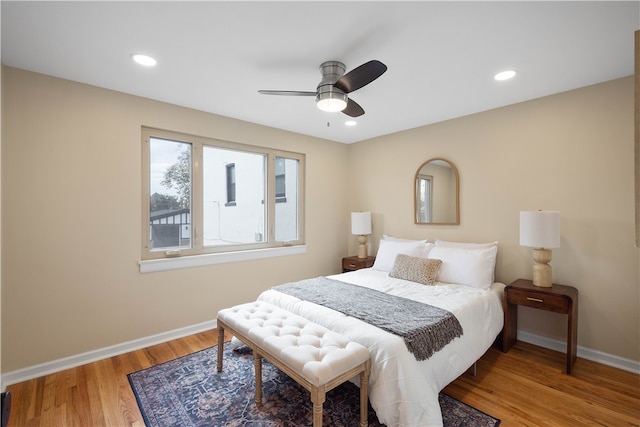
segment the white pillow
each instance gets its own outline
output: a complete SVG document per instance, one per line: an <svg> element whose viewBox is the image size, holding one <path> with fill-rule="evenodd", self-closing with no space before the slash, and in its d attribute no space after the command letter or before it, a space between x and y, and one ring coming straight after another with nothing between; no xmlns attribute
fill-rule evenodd
<svg viewBox="0 0 640 427"><path fill-rule="evenodd" d="M384 234L383 235L383 239L388 241L395 242L414 243L419 242L425 244L425 252L424 256L419 256L422 257L427 258L430 251L434 246L434 243L429 243L426 239L424 240L419 240L399 238L392 236Z"/></svg>
<svg viewBox="0 0 640 427"><path fill-rule="evenodd" d="M494 275L497 252L497 245L485 248L478 248L450 247L436 246L429 252L429 258L440 259L442 262L437 280L440 282L464 285L482 289L488 289L492 284L494 280Z"/></svg>
<svg viewBox="0 0 640 427"><path fill-rule="evenodd" d="M377 270L389 272L392 268L398 254L403 254L415 257L427 258L429 250L434 245L423 241L392 241L382 239L380 241L378 251L372 268Z"/></svg>
<svg viewBox="0 0 640 427"><path fill-rule="evenodd" d="M437 239L434 246L445 247L450 247L472 249L489 248L498 245L498 241L491 242L485 243L475 243L457 242L438 240Z"/></svg>
<svg viewBox="0 0 640 427"><path fill-rule="evenodd" d="M427 239L419 240L410 239L398 238L396 237L383 234L383 238L384 240L400 242L420 242L427 243Z"/></svg>

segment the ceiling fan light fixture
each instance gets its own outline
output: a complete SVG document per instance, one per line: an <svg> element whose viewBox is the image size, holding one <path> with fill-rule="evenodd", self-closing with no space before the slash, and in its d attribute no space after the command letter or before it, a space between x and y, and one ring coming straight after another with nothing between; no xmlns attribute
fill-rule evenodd
<svg viewBox="0 0 640 427"><path fill-rule="evenodd" d="M364 109L355 101L347 96L347 94L364 87L382 75L387 69L386 65L376 60L371 60L344 74L345 68L343 63L336 61L327 61L321 64L320 69L323 78L318 85L315 92L305 91L258 90L259 94L298 96L315 96L318 109L327 112L342 112L349 117L359 117L365 113Z"/></svg>
<svg viewBox="0 0 640 427"><path fill-rule="evenodd" d="M322 93L319 93L316 99L317 107L321 110L327 112L339 112L345 109L347 105L347 95L342 93L332 92L326 92Z"/></svg>

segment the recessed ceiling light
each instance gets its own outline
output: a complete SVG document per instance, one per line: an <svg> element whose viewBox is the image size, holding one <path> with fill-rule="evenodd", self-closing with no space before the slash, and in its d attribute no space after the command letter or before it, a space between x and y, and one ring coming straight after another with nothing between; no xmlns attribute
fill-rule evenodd
<svg viewBox="0 0 640 427"><path fill-rule="evenodd" d="M350 120L345 122L345 125L350 127L358 125L357 124L357 122L353 120Z"/></svg>
<svg viewBox="0 0 640 427"><path fill-rule="evenodd" d="M131 57L135 62L141 65L150 67L156 65L157 61L153 58L147 55L141 54L132 54Z"/></svg>
<svg viewBox="0 0 640 427"><path fill-rule="evenodd" d="M500 81L508 80L514 78L516 74L516 70L508 70L497 73L494 77L495 80Z"/></svg>

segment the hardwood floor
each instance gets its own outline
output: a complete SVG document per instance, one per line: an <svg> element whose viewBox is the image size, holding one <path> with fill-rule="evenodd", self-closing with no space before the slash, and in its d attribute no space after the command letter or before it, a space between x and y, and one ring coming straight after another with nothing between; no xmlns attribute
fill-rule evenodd
<svg viewBox="0 0 640 427"><path fill-rule="evenodd" d="M571 375L563 374L565 354L518 342L507 354L492 348L477 363L477 377L466 373L444 389L448 394L502 420L501 427L520 426L582 426L593 425L616 426L640 426L640 376L579 358ZM114 426L145 426L128 382L127 374L215 345L217 338L216 330L212 330L144 349L125 354L7 387L12 395L12 410L8 426L74 426L81 427Z"/></svg>
<svg viewBox="0 0 640 427"><path fill-rule="evenodd" d="M507 354L492 348L477 363L477 377L465 374L445 388L446 393L468 404L502 420L501 426L636 426L640 425L640 376L626 371L578 358L571 375L564 374L566 355L519 341Z"/></svg>

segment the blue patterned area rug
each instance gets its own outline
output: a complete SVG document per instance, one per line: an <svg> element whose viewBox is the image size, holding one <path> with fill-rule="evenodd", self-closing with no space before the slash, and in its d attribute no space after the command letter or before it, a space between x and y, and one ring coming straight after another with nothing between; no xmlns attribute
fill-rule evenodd
<svg viewBox="0 0 640 427"><path fill-rule="evenodd" d="M312 406L308 392L268 362L263 359L263 398L265 402L261 408L256 407L253 357L250 350L245 345L234 351L227 342L224 348L224 364L222 373L217 373L217 346L212 347L150 368L129 374L128 377L147 427L205 427L223 426L298 427L312 424ZM327 393L323 409L323 426L350 427L359 424L359 388L349 381ZM497 427L500 421L442 393L440 401L445 426ZM384 426L378 422L374 411L369 406L369 427Z"/></svg>

